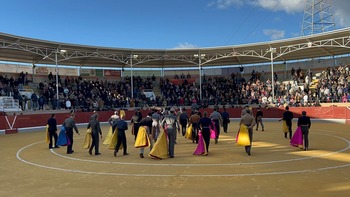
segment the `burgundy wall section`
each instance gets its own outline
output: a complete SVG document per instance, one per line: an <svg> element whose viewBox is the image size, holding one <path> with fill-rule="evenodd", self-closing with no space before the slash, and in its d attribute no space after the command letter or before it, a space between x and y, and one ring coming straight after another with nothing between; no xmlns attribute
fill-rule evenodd
<svg viewBox="0 0 350 197"><path fill-rule="evenodd" d="M307 115L312 118L323 119L345 119L348 124L350 124L350 110L345 107L298 107L292 108L291 106L290 110L294 113L295 118L299 117L302 111L307 111ZM16 121L14 122L14 116L10 113L7 117L10 125L13 124L13 128L22 128L29 127L42 126L46 125L47 121L50 117L50 114L31 114L17 115ZM264 118L281 118L285 108L269 108L267 109L263 108ZM92 115L92 112L78 112L75 119L76 123L87 123ZM240 118L242 108L227 108L228 113L230 114L230 118ZM114 112L112 111L97 112L100 115L99 120L102 122L106 122ZM69 117L69 113L56 113L56 118L59 126L61 125L65 119ZM0 128L1 130L10 128L5 118L4 114L0 114ZM126 111L126 120L130 120L134 113L134 111ZM207 109L201 109L202 115L205 110L209 114L213 112L213 109L209 108ZM141 110L144 118L149 111ZM256 113L256 109L254 107L253 111L254 115ZM191 110L187 109L187 113L190 114Z"/></svg>

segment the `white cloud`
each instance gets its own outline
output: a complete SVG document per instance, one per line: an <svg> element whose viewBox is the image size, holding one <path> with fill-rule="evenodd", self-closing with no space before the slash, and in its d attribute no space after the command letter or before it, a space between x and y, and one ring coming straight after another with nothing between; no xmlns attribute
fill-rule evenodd
<svg viewBox="0 0 350 197"><path fill-rule="evenodd" d="M264 8L265 9L279 11L283 11L287 13L291 13L300 12L300 14L302 14L304 10L305 6L305 1L303 0L254 0L249 4ZM334 21L337 27L349 27L350 25L350 1L348 0L338 0L334 1L328 1L328 3L332 3L331 5L333 13Z"/></svg>
<svg viewBox="0 0 350 197"><path fill-rule="evenodd" d="M263 31L264 35L271 36L269 37L273 40L283 39L285 36L285 31L281 30L271 29L266 29L264 30Z"/></svg>
<svg viewBox="0 0 350 197"><path fill-rule="evenodd" d="M291 13L303 11L304 7L304 0L254 0L249 2L251 3L249 4L256 6L261 7L265 9L276 11L283 11L289 13Z"/></svg>
<svg viewBox="0 0 350 197"><path fill-rule="evenodd" d="M261 8L268 9L277 11L281 10L284 11L288 13L302 11L304 7L304 3L303 5L304 0L252 0L248 1L240 0L216 0L216 1L209 3L208 6L214 6L214 5L218 8L222 9L226 9L230 7L239 6L246 4L258 7L263 7Z"/></svg>
<svg viewBox="0 0 350 197"><path fill-rule="evenodd" d="M177 49L185 49L198 48L194 45L186 42L184 43L180 43L174 48Z"/></svg>
<svg viewBox="0 0 350 197"><path fill-rule="evenodd" d="M241 0L216 0L207 5L209 6L214 6L220 9L226 9L230 7L235 7L244 5L244 4L269 10L274 11L281 11L285 12L289 14L295 13L302 14L304 10L305 6L305 0L251 0L247 1ZM350 27L350 0L334 0L332 1L328 1L328 3L331 2L333 13L334 21L337 27L337 28L342 27Z"/></svg>
<svg viewBox="0 0 350 197"><path fill-rule="evenodd" d="M244 1L242 0L217 0L214 2L212 2L207 5L210 6L216 6L220 9L226 9L232 6L239 6L244 4Z"/></svg>

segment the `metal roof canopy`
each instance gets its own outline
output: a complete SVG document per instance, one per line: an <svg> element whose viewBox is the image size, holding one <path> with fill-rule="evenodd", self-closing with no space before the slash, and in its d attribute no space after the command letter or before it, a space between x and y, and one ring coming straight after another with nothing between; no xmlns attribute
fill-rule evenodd
<svg viewBox="0 0 350 197"><path fill-rule="evenodd" d="M242 65L256 63L264 63L272 61L285 61L342 55L350 53L350 28L346 28L313 35L275 41L238 45L219 47L182 49L141 49L121 48L101 47L63 43L34 39L6 34L0 32L0 60L5 61L21 62L35 64L55 64L55 56L57 53L57 61L59 65L86 67L99 67L122 68L132 66L134 68L181 68L202 66L201 67L233 65ZM272 56L270 51L276 51Z"/></svg>

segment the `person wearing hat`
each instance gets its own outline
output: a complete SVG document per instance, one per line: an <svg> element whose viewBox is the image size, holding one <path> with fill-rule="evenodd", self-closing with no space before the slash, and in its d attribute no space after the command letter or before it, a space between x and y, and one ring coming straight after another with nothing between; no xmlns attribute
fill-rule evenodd
<svg viewBox="0 0 350 197"><path fill-rule="evenodd" d="M298 118L298 122L297 125L301 127L303 137L304 141L304 150L306 151L308 150L309 142L308 136L309 134L309 130L311 126L311 122L309 117L307 116L306 115L306 111L302 111L302 116Z"/></svg>
<svg viewBox="0 0 350 197"><path fill-rule="evenodd" d="M246 126L247 126L248 132L249 133L250 145L246 146L245 145L245 150L248 155L251 155L251 150L253 135L253 129L255 125L255 119L253 115L251 115L251 111L250 109L246 109L245 111L245 115L241 118L239 125L241 126L242 124Z"/></svg>
<svg viewBox="0 0 350 197"><path fill-rule="evenodd" d="M176 131L179 131L180 129L179 124L176 117L174 108L171 108L170 110L170 114L165 116L161 123L162 126L163 124L163 128L166 128L166 132L169 140L168 147L169 156L170 158L174 158L174 150L176 138Z"/></svg>

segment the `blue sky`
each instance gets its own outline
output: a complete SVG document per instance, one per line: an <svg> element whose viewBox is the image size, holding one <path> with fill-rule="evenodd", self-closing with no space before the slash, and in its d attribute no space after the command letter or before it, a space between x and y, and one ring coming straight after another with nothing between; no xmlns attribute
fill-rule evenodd
<svg viewBox="0 0 350 197"><path fill-rule="evenodd" d="M46 40L76 44L122 48L162 49L209 47L235 45L268 41L295 37L300 35L303 16L304 0L164 0L62 0L58 1L50 0L1 0L0 25L0 32L15 35ZM347 27L350 23L350 0L333 0L334 16L337 28Z"/></svg>

